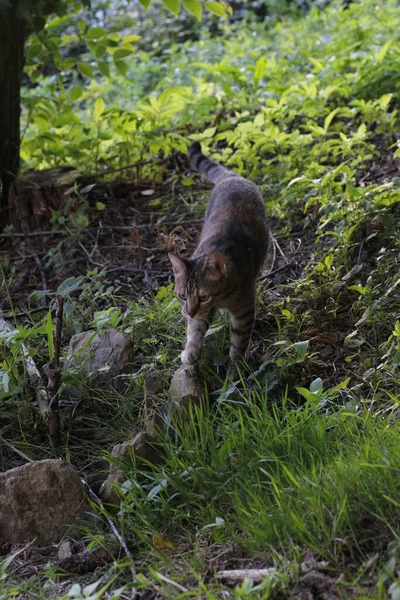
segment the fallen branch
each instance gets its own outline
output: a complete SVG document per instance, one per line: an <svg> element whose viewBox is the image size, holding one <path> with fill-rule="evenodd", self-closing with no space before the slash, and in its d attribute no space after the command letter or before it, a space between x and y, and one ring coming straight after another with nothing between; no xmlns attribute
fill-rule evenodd
<svg viewBox="0 0 400 600"><path fill-rule="evenodd" d="M223 581L230 582L238 582L247 579L251 580L255 582L260 582L273 573L277 571L272 566L271 568L261 569L244 569L224 570L216 572L216 579Z"/></svg>

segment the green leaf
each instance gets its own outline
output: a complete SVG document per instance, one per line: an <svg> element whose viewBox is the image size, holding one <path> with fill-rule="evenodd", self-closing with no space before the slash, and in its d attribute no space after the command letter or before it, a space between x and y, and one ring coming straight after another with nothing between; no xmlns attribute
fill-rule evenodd
<svg viewBox="0 0 400 600"><path fill-rule="evenodd" d="M98 210L103 212L106 207L107 206L103 203L99 201L96 204L97 211Z"/></svg>
<svg viewBox="0 0 400 600"><path fill-rule="evenodd" d="M121 59L125 58L133 53L133 50L128 48L121 48L117 49L113 56L114 61L117 61Z"/></svg>
<svg viewBox="0 0 400 600"><path fill-rule="evenodd" d="M146 9L148 8L151 2L151 0L139 0L139 3Z"/></svg>
<svg viewBox="0 0 400 600"><path fill-rule="evenodd" d="M110 42L116 43L120 41L121 37L120 33L114 32L110 34L109 34L107 39L108 39L109 43Z"/></svg>
<svg viewBox="0 0 400 600"><path fill-rule="evenodd" d="M223 18L227 18L230 13L232 12L230 8L226 3L218 2L207 2L206 1L205 6L209 11L218 16Z"/></svg>
<svg viewBox="0 0 400 600"><path fill-rule="evenodd" d="M202 6L199 0L182 0L182 3L185 9L192 14L200 21L202 16Z"/></svg>
<svg viewBox="0 0 400 600"><path fill-rule="evenodd" d="M392 45L395 39L391 38L380 48L376 55L376 59L378 63L382 63L387 53Z"/></svg>
<svg viewBox="0 0 400 600"><path fill-rule="evenodd" d="M259 83L264 74L266 66L266 58L263 56L258 59L258 60L255 65L254 72L254 84L256 87Z"/></svg>
<svg viewBox="0 0 400 600"><path fill-rule="evenodd" d="M87 77L93 77L93 71L91 67L91 66L86 63L79 62L77 65L79 72L83 75Z"/></svg>
<svg viewBox="0 0 400 600"><path fill-rule="evenodd" d="M317 393L323 390L323 383L321 378L317 377L319 378L314 379L310 385L310 391L313 393Z"/></svg>
<svg viewBox="0 0 400 600"><path fill-rule="evenodd" d="M336 115L341 109L342 108L338 107L330 112L328 116L325 118L324 123L324 130L327 131L332 121Z"/></svg>
<svg viewBox="0 0 400 600"><path fill-rule="evenodd" d="M296 391L303 396L306 400L308 402L312 405L316 405L319 401L318 397L310 391L305 388L301 387L295 387Z"/></svg>
<svg viewBox="0 0 400 600"><path fill-rule="evenodd" d="M125 61L121 60L117 60L116 62L115 60L115 65L118 71L124 76L126 76L128 69L128 67Z"/></svg>
<svg viewBox="0 0 400 600"><path fill-rule="evenodd" d="M64 296L73 292L81 288L84 279L83 275L78 277L72 277L68 278L62 282L59 286L57 290L57 294Z"/></svg>
<svg viewBox="0 0 400 600"><path fill-rule="evenodd" d="M133 42L135 42L141 39L142 36L133 34L123 38L123 44L130 44Z"/></svg>
<svg viewBox="0 0 400 600"><path fill-rule="evenodd" d="M162 0L163 5L171 12L176 15L180 14L179 13L180 8L180 4L179 0Z"/></svg>
<svg viewBox="0 0 400 600"><path fill-rule="evenodd" d="M105 45L101 44L97 44L95 54L96 54L96 58L100 58L105 55L107 51L107 47Z"/></svg>
<svg viewBox="0 0 400 600"><path fill-rule="evenodd" d="M70 97L71 101L74 101L81 97L83 92L83 88L80 86L76 86L70 93Z"/></svg>
<svg viewBox="0 0 400 600"><path fill-rule="evenodd" d="M62 68L64 70L68 70L72 68L75 64L75 60L73 57L69 57L64 60Z"/></svg>
<svg viewBox="0 0 400 600"><path fill-rule="evenodd" d="M84 32L86 29L86 21L82 20L78 22L78 28L80 32L80 33L84 33Z"/></svg>
<svg viewBox="0 0 400 600"><path fill-rule="evenodd" d="M110 71L108 63L103 61L98 61L97 65L99 70L102 75L106 77L110 77Z"/></svg>
<svg viewBox="0 0 400 600"><path fill-rule="evenodd" d="M105 28L101 27L93 27L88 30L86 34L86 38L92 40L100 39L102 37L107 33Z"/></svg>
<svg viewBox="0 0 400 600"><path fill-rule="evenodd" d="M98 98L95 103L94 108L94 114L97 119L101 116L104 111L105 105L104 101L102 98Z"/></svg>
<svg viewBox="0 0 400 600"><path fill-rule="evenodd" d="M86 43L88 48L92 54L95 54L98 46L97 42L92 42L87 40Z"/></svg>
<svg viewBox="0 0 400 600"><path fill-rule="evenodd" d="M213 137L214 136L216 131L216 127L212 127L205 129L202 133L202 138L208 139Z"/></svg>

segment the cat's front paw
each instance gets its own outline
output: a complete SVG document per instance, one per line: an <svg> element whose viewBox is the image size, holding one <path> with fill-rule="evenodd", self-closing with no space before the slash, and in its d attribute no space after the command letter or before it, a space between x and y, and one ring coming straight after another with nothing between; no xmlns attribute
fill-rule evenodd
<svg viewBox="0 0 400 600"><path fill-rule="evenodd" d="M197 350L191 347L187 347L181 354L181 362L184 364L193 364L197 362L198 360L198 354Z"/></svg>
<svg viewBox="0 0 400 600"><path fill-rule="evenodd" d="M229 362L226 374L227 378L231 381L236 381L234 380L238 379L238 375L237 364L235 363Z"/></svg>

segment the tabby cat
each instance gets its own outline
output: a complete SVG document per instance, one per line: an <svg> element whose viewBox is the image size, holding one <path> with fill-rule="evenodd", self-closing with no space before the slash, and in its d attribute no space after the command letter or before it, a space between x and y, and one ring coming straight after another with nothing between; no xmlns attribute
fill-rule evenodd
<svg viewBox="0 0 400 600"><path fill-rule="evenodd" d="M187 339L181 358L182 363L192 364L198 361L201 347L205 334L217 310L223 308L228 309L231 316L231 337L229 374L234 375L237 363L245 358L255 318L256 298L256 279L265 259L270 239L263 201L258 187L253 183L212 161L202 154L200 143L196 142L190 146L189 157L192 167L204 174L215 186L209 199L199 244L190 258L185 258L169 253L175 277L175 291L187 323Z"/></svg>

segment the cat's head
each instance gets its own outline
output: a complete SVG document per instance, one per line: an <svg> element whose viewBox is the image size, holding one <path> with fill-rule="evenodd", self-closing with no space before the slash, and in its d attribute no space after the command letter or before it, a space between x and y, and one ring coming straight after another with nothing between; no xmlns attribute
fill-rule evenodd
<svg viewBox="0 0 400 600"><path fill-rule="evenodd" d="M179 257L172 253L169 254L175 276L175 291L178 299L182 306L182 313L191 318L205 318L216 303L219 296L225 288L226 268L224 261L219 251L213 250L207 256L194 259L188 259Z"/></svg>

